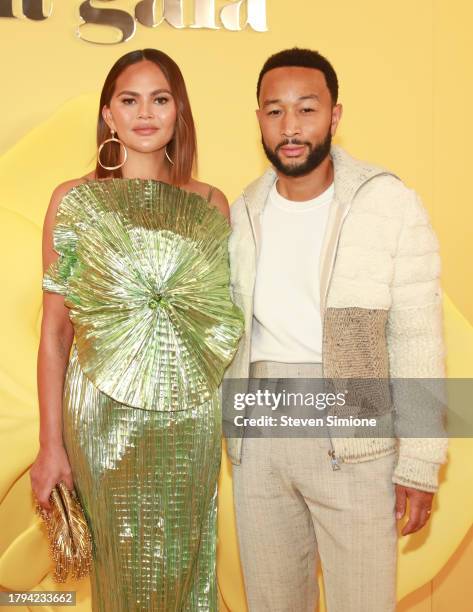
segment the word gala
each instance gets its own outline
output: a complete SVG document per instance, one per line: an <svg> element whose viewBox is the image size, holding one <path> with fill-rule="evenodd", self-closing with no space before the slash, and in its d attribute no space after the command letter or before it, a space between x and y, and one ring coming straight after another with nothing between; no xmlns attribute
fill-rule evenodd
<svg viewBox="0 0 473 612"><path fill-rule="evenodd" d="M91 0L78 3L79 14L82 22L78 24L76 35L86 42L101 44L115 44L125 42L135 35L137 22L146 27L154 28L165 22L177 29L190 28L194 29L203 28L215 30L222 29L239 32L248 26L258 32L268 31L266 13L266 0L242 0L227 2L217 10L216 0L144 0L137 2L134 7L134 12L114 7L115 0L101 0L101 4L107 4L102 8L93 6ZM25 18L36 21L43 21L49 18L54 11L53 0L21 0L21 14L15 11L15 0L0 0L0 18ZM120 38L111 42L89 37L90 31L86 28L87 24L111 27L120 32ZM192 10L192 21L188 24L185 15Z"/></svg>

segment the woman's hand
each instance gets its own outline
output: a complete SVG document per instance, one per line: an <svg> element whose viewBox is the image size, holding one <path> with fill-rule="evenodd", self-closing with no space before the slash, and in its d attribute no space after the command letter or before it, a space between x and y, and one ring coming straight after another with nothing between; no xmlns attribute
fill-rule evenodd
<svg viewBox="0 0 473 612"><path fill-rule="evenodd" d="M63 445L48 447L40 447L37 457L30 470L30 476L33 492L40 506L47 511L51 511L51 505L49 499L51 491L56 484L62 480L69 490L73 490L73 484L72 473L66 451Z"/></svg>

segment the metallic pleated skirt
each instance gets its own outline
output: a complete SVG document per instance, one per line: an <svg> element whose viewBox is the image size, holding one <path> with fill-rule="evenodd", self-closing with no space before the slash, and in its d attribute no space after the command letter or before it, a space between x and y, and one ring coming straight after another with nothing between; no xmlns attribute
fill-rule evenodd
<svg viewBox="0 0 473 612"><path fill-rule="evenodd" d="M218 607L216 577L216 494L221 455L221 416L218 396L197 407L171 412L144 410L120 404L98 390L82 372L74 345L67 372L64 391L63 412L64 442L72 469L74 484L82 504L92 533L94 562L91 577L92 607L94 611L107 612L157 611L168 612L216 611Z"/></svg>

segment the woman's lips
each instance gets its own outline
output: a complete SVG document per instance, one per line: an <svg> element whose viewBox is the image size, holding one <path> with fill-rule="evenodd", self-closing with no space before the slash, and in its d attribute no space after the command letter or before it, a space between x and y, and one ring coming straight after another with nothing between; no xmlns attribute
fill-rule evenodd
<svg viewBox="0 0 473 612"><path fill-rule="evenodd" d="M137 129L132 130L141 135L150 135L156 132L157 130L157 128L135 128Z"/></svg>

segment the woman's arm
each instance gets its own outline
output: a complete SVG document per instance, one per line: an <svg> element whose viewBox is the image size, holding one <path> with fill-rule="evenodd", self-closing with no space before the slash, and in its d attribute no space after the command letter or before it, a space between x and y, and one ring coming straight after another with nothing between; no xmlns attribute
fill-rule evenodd
<svg viewBox="0 0 473 612"><path fill-rule="evenodd" d="M48 292L43 292L43 313L37 365L37 377L40 418L39 452L30 472L33 491L41 506L49 510L50 506L48 499L51 490L57 482L63 480L68 488L73 489L71 470L63 444L62 433L62 398L65 375L74 334L73 327L62 295ZM44 222L42 247L43 273L59 256L53 249L53 230L58 206L65 193L81 181L78 179L61 184L53 192Z"/></svg>
<svg viewBox="0 0 473 612"><path fill-rule="evenodd" d="M65 374L69 358L69 354L73 339L73 328L68 316L68 310L64 304L64 297L56 294L49 294L45 292L43 299L43 315L41 329L41 337L39 346L37 368L38 395L40 415L40 446L45 447L62 445L62 397Z"/></svg>

